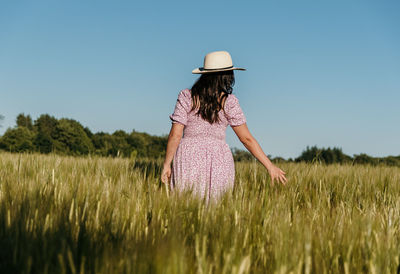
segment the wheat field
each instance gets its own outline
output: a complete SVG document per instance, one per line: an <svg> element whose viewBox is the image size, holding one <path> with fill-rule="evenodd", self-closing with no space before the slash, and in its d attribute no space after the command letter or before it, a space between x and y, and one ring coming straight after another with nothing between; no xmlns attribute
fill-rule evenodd
<svg viewBox="0 0 400 274"><path fill-rule="evenodd" d="M160 183L159 176L162 160L88 157L71 157L51 155L0 153L0 273L361 273L397 273L400 261L400 167L333 165L291 163L279 165L287 172L288 184L271 186L268 174L258 162L236 163L236 181L234 191L226 194L218 203L207 204L187 193L170 192Z"/></svg>

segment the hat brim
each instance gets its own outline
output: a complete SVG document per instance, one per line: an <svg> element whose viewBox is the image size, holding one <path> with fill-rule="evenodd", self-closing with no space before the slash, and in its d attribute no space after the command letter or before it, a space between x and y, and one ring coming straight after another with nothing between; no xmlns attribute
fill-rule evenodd
<svg viewBox="0 0 400 274"><path fill-rule="evenodd" d="M222 71L239 70L245 71L247 69L236 67L230 67L232 68L220 69L215 69L209 70L202 68L197 68L192 71L193 74L201 74L217 72Z"/></svg>

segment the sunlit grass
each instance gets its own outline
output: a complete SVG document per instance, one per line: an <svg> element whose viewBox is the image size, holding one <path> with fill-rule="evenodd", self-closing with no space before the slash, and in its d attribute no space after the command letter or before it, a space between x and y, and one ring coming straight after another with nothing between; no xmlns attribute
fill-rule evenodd
<svg viewBox="0 0 400 274"><path fill-rule="evenodd" d="M384 167L307 164L283 164L279 166L286 171L289 182L287 186L276 185L271 187L268 174L259 163L236 163L236 183L233 193L227 193L219 203L207 205L187 194L168 193L159 180L161 161L90 157L82 158L0 153L0 273L82 273L86 272L107 273L339 273L396 273L399 264L400 248L400 167Z"/></svg>

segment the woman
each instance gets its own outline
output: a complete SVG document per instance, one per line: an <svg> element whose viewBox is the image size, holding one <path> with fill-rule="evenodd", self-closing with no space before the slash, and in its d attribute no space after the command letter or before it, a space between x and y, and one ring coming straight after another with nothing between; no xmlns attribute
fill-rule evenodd
<svg viewBox="0 0 400 274"><path fill-rule="evenodd" d="M194 69L191 73L202 74L190 90L186 89L180 91L173 113L170 117L172 124L168 139L165 159L161 176L162 183L171 183L172 189L185 190L191 189L194 193L198 194L207 201L220 197L224 192L233 188L235 175L234 161L231 151L225 140L225 132L228 125L230 125L244 146L263 164L270 174L273 183L275 179L284 184L287 182L284 171L275 166L267 157L256 140L250 133L246 124L246 119L236 97L231 91L235 81L233 70L246 70L233 66L230 54L225 51L210 52L205 56L203 68Z"/></svg>

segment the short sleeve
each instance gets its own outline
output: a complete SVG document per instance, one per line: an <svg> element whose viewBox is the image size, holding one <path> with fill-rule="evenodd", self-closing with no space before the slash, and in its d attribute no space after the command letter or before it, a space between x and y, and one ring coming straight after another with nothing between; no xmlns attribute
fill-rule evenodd
<svg viewBox="0 0 400 274"><path fill-rule="evenodd" d="M224 108L226 117L230 126L238 126L243 124L246 123L246 119L244 114L239 104L239 102L237 98L234 94L230 94L226 100L225 106Z"/></svg>
<svg viewBox="0 0 400 274"><path fill-rule="evenodd" d="M168 117L171 119L172 123L180 123L184 125L188 124L187 123L188 112L190 111L190 102L191 98L190 97L189 90L186 89L179 92L178 96L174 110L174 112Z"/></svg>

